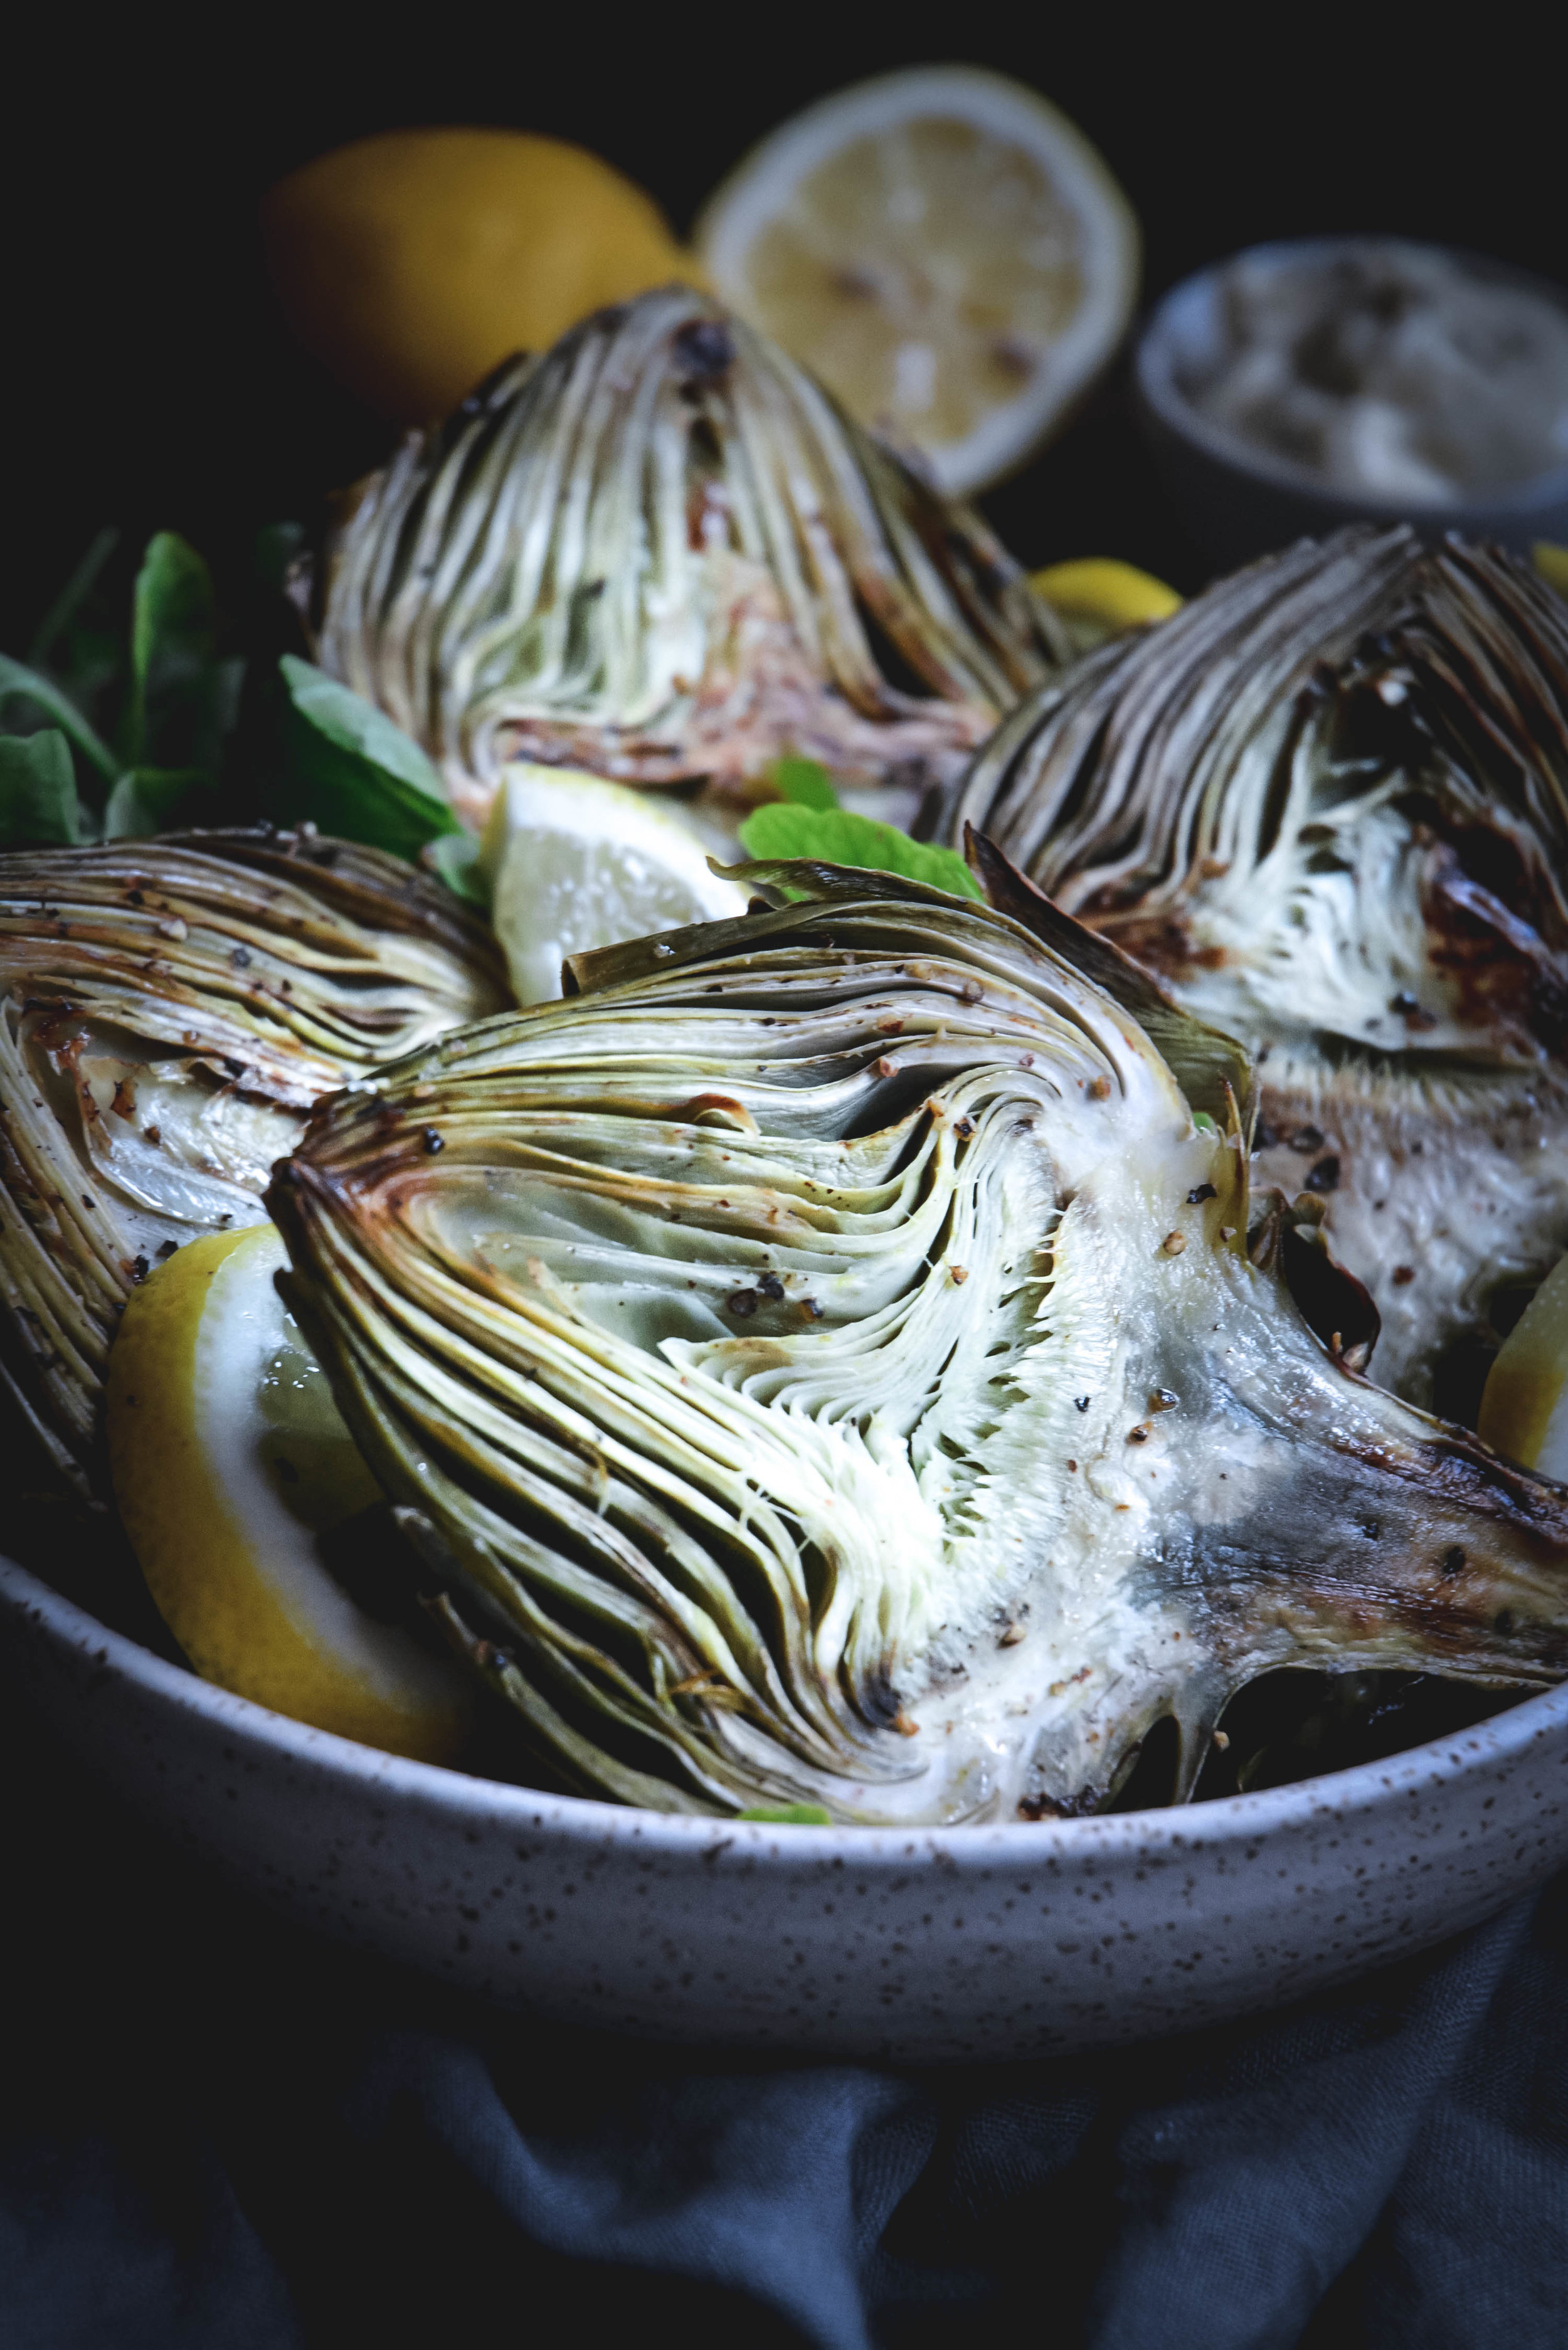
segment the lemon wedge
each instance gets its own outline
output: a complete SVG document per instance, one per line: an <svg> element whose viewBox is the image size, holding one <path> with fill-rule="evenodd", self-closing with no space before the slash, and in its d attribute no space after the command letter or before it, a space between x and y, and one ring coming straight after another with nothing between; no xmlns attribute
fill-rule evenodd
<svg viewBox="0 0 1568 2350"><path fill-rule="evenodd" d="M505 952L518 1002L527 1003L560 996L562 962L567 956L683 925L744 913L747 895L710 870L704 841L682 813L643 793L575 771L518 762L505 771L488 818L478 864L492 896L492 922Z"/></svg>
<svg viewBox="0 0 1568 2350"><path fill-rule="evenodd" d="M1032 574L1031 586L1064 622L1077 650L1084 652L1136 627L1164 619L1181 608L1183 598L1164 582L1133 566L1112 558L1084 558L1059 563Z"/></svg>
<svg viewBox="0 0 1568 2350"><path fill-rule="evenodd" d="M940 488L952 495L975 492L1022 463L1108 362L1128 325L1137 294L1140 243L1135 214L1099 154L1061 112L1024 86L977 68L904 69L851 88L808 109L765 139L719 189L699 224L695 238L717 294L812 369L864 425L923 450Z"/></svg>
<svg viewBox="0 0 1568 2350"><path fill-rule="evenodd" d="M563 140L511 130L458 127L387 130L319 156L271 188L262 203L262 222L270 270L286 316L301 341L361 399L398 423L421 425L445 416L496 364L520 349L543 349L593 310L678 278L694 283L695 257L683 253L651 198L598 158Z"/></svg>
<svg viewBox="0 0 1568 2350"><path fill-rule="evenodd" d="M1568 1482L1568 1256L1559 1261L1503 1343L1488 1378L1479 1420L1479 1434L1495 1450L1526 1467L1561 1482Z"/></svg>
<svg viewBox="0 0 1568 2350"><path fill-rule="evenodd" d="M435 1761L452 1759L463 1741L467 1695L457 1669L425 1652L407 1631L372 1619L337 1584L318 1556L317 1536L382 1498L338 1413L327 1381L281 1300L272 1277L288 1260L276 1229L266 1223L189 1243L132 1295L109 1357L108 1436L116 1503L155 1603L192 1664L203 1678L297 1720L391 1752Z"/></svg>

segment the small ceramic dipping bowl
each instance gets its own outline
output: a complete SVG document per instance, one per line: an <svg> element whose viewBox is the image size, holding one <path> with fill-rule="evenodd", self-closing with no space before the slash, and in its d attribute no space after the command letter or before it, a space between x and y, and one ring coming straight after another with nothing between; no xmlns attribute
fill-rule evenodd
<svg viewBox="0 0 1568 2350"><path fill-rule="evenodd" d="M296 1723L203 1681L97 1621L18 1566L0 1559L0 1681L121 1802L222 1875L305 1925L507 2005L653 2038L906 2062L1020 2057L1169 2033L1282 2002L1415 1951L1475 1923L1568 1860L1568 1687L1552 1690L1432 1744L1314 1780L1170 1811L912 1831L795 1826L659 1814L528 1790L387 1755Z"/></svg>
<svg viewBox="0 0 1568 2350"><path fill-rule="evenodd" d="M1208 267L1179 284L1159 301L1137 346L1133 372L1135 405L1167 493L1189 537L1219 573L1307 536L1320 537L1350 522L1409 523L1431 541L1451 531L1528 554L1536 542L1568 543L1568 462L1494 494L1438 504L1353 494L1329 484L1317 474L1243 440L1200 413L1184 388L1210 374L1228 348L1224 280L1238 260L1244 260L1255 280L1264 273L1345 259L1394 240L1339 237L1262 245ZM1505 265L1456 253L1449 256L1489 283L1517 287L1568 312L1568 290Z"/></svg>

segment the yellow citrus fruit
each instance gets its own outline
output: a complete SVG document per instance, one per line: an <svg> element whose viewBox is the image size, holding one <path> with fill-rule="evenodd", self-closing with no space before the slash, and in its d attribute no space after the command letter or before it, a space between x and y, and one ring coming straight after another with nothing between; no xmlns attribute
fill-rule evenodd
<svg viewBox="0 0 1568 2350"><path fill-rule="evenodd" d="M1546 583L1560 596L1568 598L1568 547L1552 542L1540 541L1533 543L1532 553L1534 567Z"/></svg>
<svg viewBox="0 0 1568 2350"><path fill-rule="evenodd" d="M1164 582L1133 566L1110 558L1085 558L1059 563L1032 574L1031 587L1062 618L1079 650L1083 651L1136 627L1166 619L1181 608L1183 598Z"/></svg>
<svg viewBox="0 0 1568 2350"><path fill-rule="evenodd" d="M944 492L967 495L1020 464L1059 421L1112 356L1131 318L1139 280L1139 235L1134 213L1101 157L1068 120L1029 88L976 68L921 68L899 71L845 90L808 109L763 141L712 197L696 236L718 295L812 369L865 425L920 448Z"/></svg>
<svg viewBox="0 0 1568 2350"><path fill-rule="evenodd" d="M424 1650L408 1632L365 1613L326 1568L317 1538L381 1499L317 1366L278 1295L272 1276L287 1260L276 1229L266 1223L189 1243L132 1295L109 1357L107 1429L116 1503L154 1601L192 1666L204 1678L295 1719L389 1751L434 1761L453 1760L464 1739L468 1693L456 1668Z"/></svg>
<svg viewBox="0 0 1568 2350"><path fill-rule="evenodd" d="M691 283L694 267L650 198L598 158L558 140L500 130L439 128L379 133L316 159L270 189L261 213L270 267L284 311L299 339L360 398L396 422L420 425L445 416L496 364L519 349L543 349L591 311L679 277Z"/></svg>
<svg viewBox="0 0 1568 2350"><path fill-rule="evenodd" d="M493 927L505 952L515 993L524 1004L560 995L562 963L567 956L692 923L739 916L745 911L748 893L711 870L706 846L680 806L586 774L519 762L507 768L488 820L479 862L491 889Z"/></svg>
<svg viewBox="0 0 1568 2350"><path fill-rule="evenodd" d="M1525 1466L1561 1482L1568 1482L1568 1259L1559 1261L1505 1340L1487 1380L1479 1421L1479 1432L1492 1448Z"/></svg>

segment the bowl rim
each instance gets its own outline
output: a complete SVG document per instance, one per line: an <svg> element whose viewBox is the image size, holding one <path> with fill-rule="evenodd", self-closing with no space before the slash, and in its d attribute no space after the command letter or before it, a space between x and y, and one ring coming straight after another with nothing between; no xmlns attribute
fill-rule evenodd
<svg viewBox="0 0 1568 2350"><path fill-rule="evenodd" d="M1507 1763L1554 1731L1568 1733L1568 1681L1525 1698L1504 1712L1393 1756L1290 1784L1182 1807L1072 1818L903 1826L808 1825L649 1811L588 1797L545 1793L393 1754L297 1721L198 1677L103 1623L27 1569L0 1552L0 1620L29 1617L55 1641L76 1648L144 1691L238 1739L280 1752L293 1762L449 1813L482 1813L534 1832L555 1827L569 1838L659 1846L700 1857L732 1846L742 1866L760 1856L909 1866L913 1857L946 1862L995 1860L1110 1858L1132 1849L1189 1856L1198 1848L1250 1844L1275 1831L1385 1807L1392 1799L1463 1777L1485 1762Z"/></svg>
<svg viewBox="0 0 1568 2350"><path fill-rule="evenodd" d="M1460 499L1423 504L1331 486L1308 468L1269 454L1213 424L1190 405L1178 385L1173 363L1176 319L1210 291L1221 275L1241 261L1280 264L1373 245L1408 245L1462 263L1481 276L1535 292L1568 315L1568 287L1532 271L1461 246L1399 235L1348 233L1269 240L1241 248L1187 275L1160 296L1137 336L1131 366L1135 390L1152 417L1168 431L1242 475L1318 504L1327 512L1395 524L1412 521L1455 530L1512 519L1568 501L1568 460L1507 489Z"/></svg>

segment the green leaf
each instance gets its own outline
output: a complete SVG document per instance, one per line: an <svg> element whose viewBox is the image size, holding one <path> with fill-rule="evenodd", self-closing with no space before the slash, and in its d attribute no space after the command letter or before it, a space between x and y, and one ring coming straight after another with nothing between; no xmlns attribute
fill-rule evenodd
<svg viewBox="0 0 1568 2350"><path fill-rule="evenodd" d="M784 802L818 811L832 810L839 806L836 792L827 771L819 763L801 756L780 757L768 771L768 778Z"/></svg>
<svg viewBox="0 0 1568 2350"><path fill-rule="evenodd" d="M0 841L78 845L82 833L70 748L63 732L50 728L27 736L0 736Z"/></svg>
<svg viewBox="0 0 1568 2350"><path fill-rule="evenodd" d="M103 830L105 839L150 837L199 818L199 810L188 806L192 795L205 795L213 790L213 777L202 768L170 770L142 768L122 773L113 786L104 809Z"/></svg>
<svg viewBox="0 0 1568 2350"><path fill-rule="evenodd" d="M489 913L493 894L481 861L482 844L478 837L463 829L441 835L431 845L426 860L458 897Z"/></svg>
<svg viewBox="0 0 1568 2350"><path fill-rule="evenodd" d="M824 1806L809 1804L797 1804L781 1807L757 1807L742 1810L737 1815L740 1819L758 1822L792 1825L832 1825L832 1814Z"/></svg>
<svg viewBox="0 0 1568 2350"><path fill-rule="evenodd" d="M129 765L216 769L219 749L215 641L216 614L210 574L201 556L178 535L163 531L151 539L133 591L130 689L122 732Z"/></svg>
<svg viewBox="0 0 1568 2350"><path fill-rule="evenodd" d="M117 548L120 535L118 529L106 527L99 531L37 628L28 651L28 661L36 667L44 663L88 600L104 567Z"/></svg>
<svg viewBox="0 0 1568 2350"><path fill-rule="evenodd" d="M279 664L290 707L285 734L285 771L276 786L280 817L313 820L324 831L386 849L412 861L428 841L462 829L449 805L439 772L416 743L369 702L298 657L286 653Z"/></svg>
<svg viewBox="0 0 1568 2350"><path fill-rule="evenodd" d="M112 781L119 772L120 764L67 694L47 676L5 655L0 653L0 707L16 699L27 700L47 714L106 781Z"/></svg>
<svg viewBox="0 0 1568 2350"><path fill-rule="evenodd" d="M838 808L821 810L774 802L757 808L740 827L740 839L749 857L760 859L811 859L853 868L890 872L959 895L979 899L982 892L961 857L952 850L913 840L894 827Z"/></svg>

